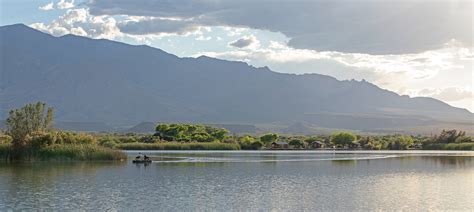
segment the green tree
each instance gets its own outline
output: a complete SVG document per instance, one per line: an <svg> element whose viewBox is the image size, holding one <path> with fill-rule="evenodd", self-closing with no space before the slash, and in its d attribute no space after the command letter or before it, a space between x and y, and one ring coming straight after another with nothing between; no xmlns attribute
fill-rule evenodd
<svg viewBox="0 0 474 212"><path fill-rule="evenodd" d="M245 135L243 136L238 138L239 143L240 142L249 143L255 142L255 138L249 135Z"/></svg>
<svg viewBox="0 0 474 212"><path fill-rule="evenodd" d="M21 152L27 144L27 136L32 133L38 131L47 131L51 130L53 121L53 108L47 108L45 115L45 111L46 103L38 102L34 104L28 104L21 108L12 110L9 112L9 116L6 121L7 129L7 134L12 137L12 145L14 157L18 157Z"/></svg>
<svg viewBox="0 0 474 212"><path fill-rule="evenodd" d="M336 132L331 135L331 142L336 145L344 146L352 144L352 142L356 140L356 136L352 133L348 132Z"/></svg>
<svg viewBox="0 0 474 212"><path fill-rule="evenodd" d="M264 145L261 141L255 141L251 143L251 146L253 150L257 150L262 148Z"/></svg>
<svg viewBox="0 0 474 212"><path fill-rule="evenodd" d="M304 142L302 140L294 138L295 139L290 140L289 145L290 145L296 148L300 148L304 147Z"/></svg>
<svg viewBox="0 0 474 212"><path fill-rule="evenodd" d="M260 137L260 141L261 141L266 144L266 143L270 143L276 141L278 139L278 135L273 133L268 133L270 134L266 134Z"/></svg>

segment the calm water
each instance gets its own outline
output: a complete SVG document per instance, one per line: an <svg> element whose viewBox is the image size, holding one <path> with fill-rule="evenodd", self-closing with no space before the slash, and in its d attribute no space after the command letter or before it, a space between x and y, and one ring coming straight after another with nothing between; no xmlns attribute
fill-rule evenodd
<svg viewBox="0 0 474 212"><path fill-rule="evenodd" d="M474 153L458 152L345 152L275 151L248 152L192 151L171 152L149 151L155 162L146 166L142 164L136 165L130 162L46 163L0 164L0 211L37 209L54 210L105 210L134 211L149 210L173 211L206 210L256 210L265 211L272 210L293 211L308 210L312 211L397 210L451 210L470 211L474 209ZM135 156L137 152L129 151L129 156Z"/></svg>

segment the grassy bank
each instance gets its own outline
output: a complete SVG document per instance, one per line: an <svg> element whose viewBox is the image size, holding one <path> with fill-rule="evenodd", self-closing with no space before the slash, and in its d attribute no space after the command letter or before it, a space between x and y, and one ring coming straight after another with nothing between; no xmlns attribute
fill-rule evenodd
<svg viewBox="0 0 474 212"><path fill-rule="evenodd" d="M474 150L474 143L470 142L471 143L451 143L445 144L441 143L435 144L427 144L423 146L423 149L430 150Z"/></svg>
<svg viewBox="0 0 474 212"><path fill-rule="evenodd" d="M164 143L149 143L151 144L143 143L131 143L117 144L116 148L124 150L240 150L240 146L237 144L222 143L208 142L192 142L188 143L170 142Z"/></svg>
<svg viewBox="0 0 474 212"><path fill-rule="evenodd" d="M55 144L57 145L52 145L38 149L34 148L30 148L22 153L21 160L119 160L127 158L126 154L120 151L92 144ZM0 145L0 158L4 159L8 159L11 152L10 145L5 145Z"/></svg>

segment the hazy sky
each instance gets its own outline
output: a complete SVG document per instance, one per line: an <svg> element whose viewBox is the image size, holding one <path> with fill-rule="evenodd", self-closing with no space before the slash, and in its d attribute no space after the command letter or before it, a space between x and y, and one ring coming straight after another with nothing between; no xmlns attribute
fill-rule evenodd
<svg viewBox="0 0 474 212"><path fill-rule="evenodd" d="M326 0L172 0L94 0L87 1L61 0L46 1L39 0L0 0L0 25L23 23L40 30L58 36L70 33L95 38L105 38L135 44L147 44L180 56L194 56L204 55L233 60L242 60L256 66L267 66L276 72L297 73L319 73L333 76L339 79L365 79L383 88L412 96L428 96L442 100L454 106L462 107L474 111L473 72L474 55L473 40L473 0L363 0L344 0L340 1Z"/></svg>

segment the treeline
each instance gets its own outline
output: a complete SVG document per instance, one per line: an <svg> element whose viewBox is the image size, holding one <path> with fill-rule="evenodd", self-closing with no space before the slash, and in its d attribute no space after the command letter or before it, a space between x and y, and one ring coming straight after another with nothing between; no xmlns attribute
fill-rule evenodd
<svg viewBox="0 0 474 212"><path fill-rule="evenodd" d="M466 136L464 132L453 130L443 131L438 135L433 136L385 135L380 136L366 135L357 135L351 132L335 132L330 135L298 136L292 135L280 135L273 133L264 134L259 136L247 135L231 135L227 130L223 129L200 125L182 124L161 124L156 127L156 133L147 135L130 133L126 134L117 134L95 135L98 143L106 147L122 149L150 149L165 150L169 149L174 150L220 150L241 149L248 150L271 149L352 149L375 150L397 150L420 149L441 149L474 150L474 144L472 137Z"/></svg>
<svg viewBox="0 0 474 212"><path fill-rule="evenodd" d="M28 104L23 108L11 111L8 119L6 132L0 134L0 157L8 159L46 159L55 158L88 159L121 159L126 157L124 153L112 149L137 150L236 150L242 149L247 150L272 149L348 149L381 150L435 149L444 150L474 150L473 138L469 136L464 132L455 130L444 130L437 135L432 136L388 135L377 136L371 135L358 135L351 132L335 132L330 135L301 136L295 135L282 135L270 133L257 136L253 135L233 135L226 129L196 124L157 124L155 134L136 134L132 133L124 134L115 133L109 134L90 134L60 131L52 129L53 113L53 108L46 108L44 103Z"/></svg>

